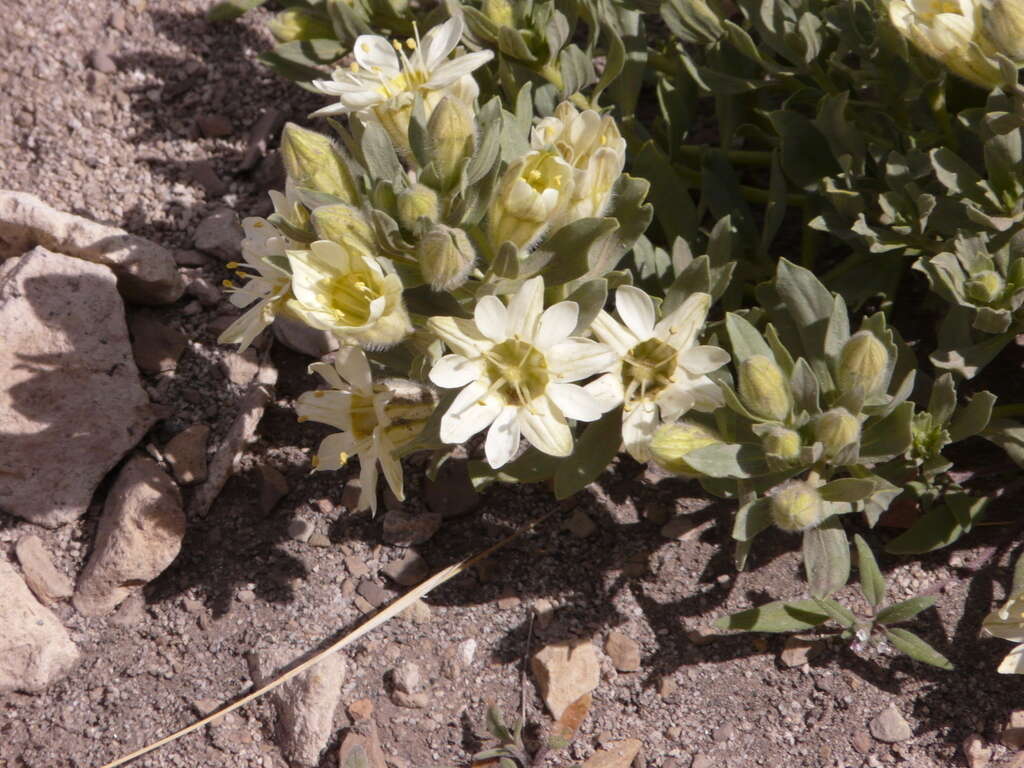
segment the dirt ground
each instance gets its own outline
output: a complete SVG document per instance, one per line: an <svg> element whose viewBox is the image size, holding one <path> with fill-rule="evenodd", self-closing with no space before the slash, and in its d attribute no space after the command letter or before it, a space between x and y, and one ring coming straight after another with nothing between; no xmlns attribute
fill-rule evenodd
<svg viewBox="0 0 1024 768"><path fill-rule="evenodd" d="M932 592L939 603L913 626L953 660L956 672L936 671L900 656L859 656L836 639L805 664L788 668L780 659L782 636L702 636L715 616L768 600L801 596L798 540L779 534L760 538L748 572L735 575L729 543L732 504L708 499L696 484L650 477L640 465L625 459L536 531L429 596L429 617L396 619L351 647L333 746L350 724L346 706L370 698L386 753L393 766L467 765L470 753L482 748L485 702L496 701L512 717L525 684L526 716L536 726L551 722L522 660L548 643L581 636L601 647L615 628L642 646L641 670L617 673L606 656L591 712L563 765L625 737L644 741L638 765L687 767L965 765L961 744L972 733L994 746L991 766L1024 765L999 739L1011 711L1021 706L1021 680L994 672L1009 644L977 637L983 615L1005 595L1015 543L1006 540L1010 526L987 526L955 547L913 564L882 558L895 598ZM275 397L239 472L206 515L190 520L182 553L169 570L110 618L84 619L66 602L55 609L84 655L72 673L40 695L0 695L0 768L94 767L196 719L198 701L230 701L249 687L247 651L281 643L308 650L354 626L362 617L355 590L378 599L402 592L381 570L406 550L383 543L379 518L350 513L342 502L345 476L309 475L309 457L324 432L295 422L293 400L315 385L302 356L276 344L272 356L280 375ZM267 212L265 189L279 177L269 160L242 171L249 130L269 108L300 122L320 101L265 71L254 58L267 44L264 11L216 28L204 21L205 0L39 0L5 7L0 73L0 187L32 192L53 205L148 236L172 248L189 249L196 223L224 204L244 215ZM214 341L230 307L201 305L188 296L157 314L191 338L175 374L145 380L166 415L142 443L159 446L186 425L203 422L221 435L234 416L239 391L218 371L223 351ZM471 512L445 519L439 531L417 549L433 571L483 548L557 504L544 488L496 487ZM137 761L138 766L285 766L274 740L272 707L260 701L223 726L207 728ZM27 531L41 536L62 570L74 576L88 555L101 503L80 521L52 531L0 515L0 556L14 560L13 543ZM386 673L402 660L417 662L426 679L431 703L425 708L398 707L390 700ZM868 723L893 703L913 728L913 738L891 745L872 738ZM261 511L259 467L270 465L286 476L290 491L270 512ZM407 465L408 511L427 510L421 462ZM688 515L696 527L685 540L665 537L661 526L676 513ZM228 117L227 136L202 138L197 119ZM299 517L314 522L317 535L305 543L289 535L289 523ZM529 618L538 599L555 606L547 626ZM225 268L212 262L188 274L220 282ZM988 519L1012 520L1017 506L999 502ZM983 461L1003 461L999 453L982 443L973 454ZM478 643L469 664L458 657L461 642ZM879 550L890 532L865 532ZM337 766L335 748L326 751L320 766Z"/></svg>

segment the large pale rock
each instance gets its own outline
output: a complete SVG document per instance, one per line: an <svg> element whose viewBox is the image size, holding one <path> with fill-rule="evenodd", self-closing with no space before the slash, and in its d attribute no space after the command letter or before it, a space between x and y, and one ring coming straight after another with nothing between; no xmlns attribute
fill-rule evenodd
<svg viewBox="0 0 1024 768"><path fill-rule="evenodd" d="M0 557L0 629L0 694L12 691L38 692L70 670L79 659L79 653L64 627L53 613L37 601L16 571L4 558Z"/></svg>
<svg viewBox="0 0 1024 768"><path fill-rule="evenodd" d="M78 518L86 509L100 480L144 435L155 419L132 356L121 298L116 291L114 275L107 268L37 247L23 257L0 263L0 510L51 528Z"/></svg>
<svg viewBox="0 0 1024 768"><path fill-rule="evenodd" d="M275 706L278 716L276 732L277 742L290 765L303 768L319 765L319 757L334 732L333 722L334 714L341 697L341 689L346 671L346 662L342 655L335 653L326 657L310 669L276 689L269 695ZM294 661L301 652L282 647L249 653L248 662L255 685L263 685L275 677Z"/></svg>
<svg viewBox="0 0 1024 768"><path fill-rule="evenodd" d="M532 659L532 667L541 695L553 717L558 719L567 707L584 694L592 692L600 682L600 664L596 647L588 640L577 640L550 645L539 651Z"/></svg>
<svg viewBox="0 0 1024 768"><path fill-rule="evenodd" d="M108 267L116 274L119 291L130 301L147 304L169 304L181 297L184 285L171 252L155 243L117 228L54 209L34 195L10 190L0 190L0 260L21 255L36 245L61 253Z"/></svg>
<svg viewBox="0 0 1024 768"><path fill-rule="evenodd" d="M185 519L177 486L155 461L147 457L135 457L123 467L108 495L100 521L92 554L79 579L73 601L79 612L87 616L103 615L111 612L137 588L143 586L165 570L179 553L185 530Z"/></svg>

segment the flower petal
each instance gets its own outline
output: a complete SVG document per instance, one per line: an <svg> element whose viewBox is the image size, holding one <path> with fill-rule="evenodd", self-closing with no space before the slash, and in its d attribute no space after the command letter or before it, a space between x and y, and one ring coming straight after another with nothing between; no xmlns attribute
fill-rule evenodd
<svg viewBox="0 0 1024 768"><path fill-rule="evenodd" d="M704 324L711 301L710 295L703 293L693 293L681 305L657 324L655 328L656 337L668 342L678 350L683 350L692 346Z"/></svg>
<svg viewBox="0 0 1024 768"><path fill-rule="evenodd" d="M570 339L547 349L545 354L550 371L556 381L576 381L610 369L621 359L611 347L591 340L575 338Z"/></svg>
<svg viewBox="0 0 1024 768"><path fill-rule="evenodd" d="M489 428L485 443L485 453L489 466L494 469L498 469L510 461L518 449L521 435L518 419L518 408L514 406L504 406Z"/></svg>
<svg viewBox="0 0 1024 768"><path fill-rule="evenodd" d="M650 459L649 443L659 423L657 410L654 404L648 400L643 400L630 410L625 412L622 427L623 442L627 452L636 459L642 462Z"/></svg>
<svg viewBox="0 0 1024 768"><path fill-rule="evenodd" d="M501 410L502 404L495 398L480 399L487 395L487 384L477 381L465 387L456 397L452 404L441 419L440 436L443 442L451 444L460 444L491 424Z"/></svg>
<svg viewBox="0 0 1024 768"><path fill-rule="evenodd" d="M428 329L438 336L456 353L471 359L480 357L482 351L490 349L493 344L490 340L483 336L473 321L461 318L440 316L430 318L427 323Z"/></svg>
<svg viewBox="0 0 1024 768"><path fill-rule="evenodd" d="M565 341L574 332L579 316L579 308L577 303L573 301L562 301L550 307L543 312L540 318L535 343L540 348L545 349Z"/></svg>
<svg viewBox="0 0 1024 768"><path fill-rule="evenodd" d="M352 397L349 393L331 389L306 392L300 395L296 402L296 412L300 419L314 421L330 425L344 431L350 431L352 427L351 413Z"/></svg>
<svg viewBox="0 0 1024 768"><path fill-rule="evenodd" d="M617 289L615 298L616 310L626 327L641 340L649 339L654 335L655 321L656 317L653 303L650 297L642 290L633 286L622 286Z"/></svg>
<svg viewBox="0 0 1024 768"><path fill-rule="evenodd" d="M399 60L393 47L389 41L381 36L364 34L357 37L353 49L353 54L359 66L373 73L381 72L385 77L396 75L400 72Z"/></svg>
<svg viewBox="0 0 1024 768"><path fill-rule="evenodd" d="M661 412L662 419L666 422L675 421L694 407L696 398L690 386L689 380L682 380L670 385L660 392L655 400Z"/></svg>
<svg viewBox="0 0 1024 768"><path fill-rule="evenodd" d="M337 371L349 384L354 390L368 393L373 389L373 380L368 361L362 349L354 346L345 346L338 350L335 359L335 367Z"/></svg>
<svg viewBox="0 0 1024 768"><path fill-rule="evenodd" d="M334 365L323 362L318 362L308 365L307 372L311 374L318 374L330 386L335 389L341 390L350 388L348 383L342 379Z"/></svg>
<svg viewBox="0 0 1024 768"><path fill-rule="evenodd" d="M526 281L512 298L508 306L508 324L507 328L508 336L517 336L526 341L533 342L535 335L539 317L543 308L543 300L544 282L542 277L538 276Z"/></svg>
<svg viewBox="0 0 1024 768"><path fill-rule="evenodd" d="M317 455L317 471L330 471L337 470L345 466L350 456L355 453L356 445L352 435L346 432L340 432L329 435L321 441Z"/></svg>
<svg viewBox="0 0 1024 768"><path fill-rule="evenodd" d="M1024 643L1013 648L1004 658L998 666L997 671L1002 674L1024 674Z"/></svg>
<svg viewBox="0 0 1024 768"><path fill-rule="evenodd" d="M508 311L500 299L491 295L480 298L474 311L474 322L481 333L488 338L495 342L501 342L508 338Z"/></svg>
<svg viewBox="0 0 1024 768"><path fill-rule="evenodd" d="M624 355L643 340L638 338L630 331L605 311L601 310L591 325L591 329L598 340L610 346L620 355Z"/></svg>
<svg viewBox="0 0 1024 768"><path fill-rule="evenodd" d="M563 415L554 408L552 402L545 396L534 399L527 407L518 409L522 435L536 448L546 454L558 457L571 455L573 447L573 437Z"/></svg>
<svg viewBox="0 0 1024 768"><path fill-rule="evenodd" d="M360 464L360 495L357 503L358 509L369 509L372 515L376 513L378 495L377 491L378 477L378 470L376 456L367 451L359 454Z"/></svg>
<svg viewBox="0 0 1024 768"><path fill-rule="evenodd" d="M692 375L700 375L712 372L729 362L731 356L726 351L718 347L706 345L700 345L686 349L678 356L678 363Z"/></svg>
<svg viewBox="0 0 1024 768"><path fill-rule="evenodd" d="M399 501L405 501L402 465L392 452L392 447L384 436L384 430L379 426L374 433L374 445L377 456L389 487Z"/></svg>
<svg viewBox="0 0 1024 768"><path fill-rule="evenodd" d="M455 354L450 354L442 357L434 365L429 374L430 381L437 385L445 388L460 388L475 380L480 374L480 363L476 360L471 360L463 356Z"/></svg>
<svg viewBox="0 0 1024 768"><path fill-rule="evenodd" d="M624 395L624 389L620 372L615 371L601 376L585 385L584 389L600 403L603 411L611 410L622 403Z"/></svg>
<svg viewBox="0 0 1024 768"><path fill-rule="evenodd" d="M585 389L579 385L555 382L550 382L546 389L546 393L562 413L569 419L588 422L597 420L606 409L602 407L602 403Z"/></svg>
<svg viewBox="0 0 1024 768"><path fill-rule="evenodd" d="M442 88L451 84L472 72L492 59L494 54L491 50L486 50L462 55L441 63L437 66L432 68L429 79L424 87L432 89Z"/></svg>

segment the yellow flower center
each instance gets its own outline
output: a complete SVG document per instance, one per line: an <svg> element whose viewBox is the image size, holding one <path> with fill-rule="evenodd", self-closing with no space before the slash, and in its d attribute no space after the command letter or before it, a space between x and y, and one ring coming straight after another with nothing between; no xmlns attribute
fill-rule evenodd
<svg viewBox="0 0 1024 768"><path fill-rule="evenodd" d="M673 346L657 339L649 339L633 347L624 358L623 372L623 381L627 406L639 389L639 399L655 398L670 384L674 382L675 371L678 366L678 352Z"/></svg>
<svg viewBox="0 0 1024 768"><path fill-rule="evenodd" d="M351 395L350 415L352 426L351 432L356 441L360 441L370 438L378 424L376 413L372 397L356 394Z"/></svg>
<svg viewBox="0 0 1024 768"><path fill-rule="evenodd" d="M324 281L322 285L323 293L318 296L319 304L333 313L341 325L352 326L361 326L368 322L370 315L370 303L380 295L376 287L376 281L370 272L352 272L347 274Z"/></svg>
<svg viewBox="0 0 1024 768"><path fill-rule="evenodd" d="M392 98L402 93L415 91L424 85L428 80L429 73L414 68L404 70L399 74L381 83L377 89L378 93L388 99Z"/></svg>
<svg viewBox="0 0 1024 768"><path fill-rule="evenodd" d="M532 345L516 338L498 344L485 354L486 375L492 383L491 392L499 394L509 405L524 406L543 394L550 379L544 355Z"/></svg>

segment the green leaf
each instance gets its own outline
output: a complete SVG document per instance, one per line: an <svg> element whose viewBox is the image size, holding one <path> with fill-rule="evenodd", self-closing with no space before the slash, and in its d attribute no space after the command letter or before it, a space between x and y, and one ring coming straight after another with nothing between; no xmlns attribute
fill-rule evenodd
<svg viewBox="0 0 1024 768"><path fill-rule="evenodd" d="M956 408L957 400L956 390L952 375L944 372L933 384L927 410L939 424L944 425L950 418Z"/></svg>
<svg viewBox="0 0 1024 768"><path fill-rule="evenodd" d="M512 734L505 723L503 716L499 708L492 703L487 709L486 716L486 722L488 730L491 734L503 744L509 744L513 743L514 739Z"/></svg>
<svg viewBox="0 0 1024 768"><path fill-rule="evenodd" d="M937 599L933 596L919 596L890 606L880 611L875 618L877 622L884 625L898 623L911 619L919 613L933 606Z"/></svg>
<svg viewBox="0 0 1024 768"><path fill-rule="evenodd" d="M832 176L841 170L836 161L826 138L812 122L795 111L779 110L769 113L769 119L781 138L782 167L791 181L798 186L807 189L813 189L823 177Z"/></svg>
<svg viewBox="0 0 1024 768"><path fill-rule="evenodd" d="M686 454L686 462L699 472L713 478L721 478L744 479L766 474L770 471L760 447L748 444L715 444L703 447Z"/></svg>
<svg viewBox="0 0 1024 768"><path fill-rule="evenodd" d="M803 558L810 592L812 597L824 599L845 585L850 575L850 554L848 541L839 516L833 515L814 528L806 531L803 536Z"/></svg>
<svg viewBox="0 0 1024 768"><path fill-rule="evenodd" d="M902 454L911 446L912 438L913 403L905 402L895 408L889 415L865 429L862 438L860 452L860 462L869 464L883 462Z"/></svg>
<svg viewBox="0 0 1024 768"><path fill-rule="evenodd" d="M755 355L763 355L774 361L775 357L770 347L755 327L742 317L734 313L726 313L726 328L733 354L733 362L737 367L746 359Z"/></svg>
<svg viewBox="0 0 1024 768"><path fill-rule="evenodd" d="M790 601L776 601L716 619L713 624L717 629L776 633L807 630L822 624L830 618L829 614L821 609L813 599Z"/></svg>
<svg viewBox="0 0 1024 768"><path fill-rule="evenodd" d="M850 610L833 599L815 599L815 603L833 619L842 626L846 628L851 628L857 625L857 618Z"/></svg>
<svg viewBox="0 0 1024 768"><path fill-rule="evenodd" d="M206 17L208 21L216 23L232 20L239 17L247 12L264 4L267 0L225 0L222 2L218 2L207 10Z"/></svg>
<svg viewBox="0 0 1024 768"><path fill-rule="evenodd" d="M858 533L854 539L858 554L858 568L861 591L872 608L876 608L884 600L886 589L886 583L871 549L863 538Z"/></svg>
<svg viewBox="0 0 1024 768"><path fill-rule="evenodd" d="M615 231L620 224L613 218L585 218L574 221L563 227L546 240L541 245L530 257L528 264L532 265L538 262L546 262L545 266L540 270L546 286L561 285L576 279L586 274L590 267L591 249L605 236Z"/></svg>
<svg viewBox="0 0 1024 768"><path fill-rule="evenodd" d="M956 442L978 434L988 427L997 397L986 390L975 394L964 408L960 409L953 417L948 429L951 441Z"/></svg>
<svg viewBox="0 0 1024 768"><path fill-rule="evenodd" d="M885 550L892 554L920 554L944 547L954 542L974 527L974 523L981 517L990 499L972 497L965 493L947 493L942 502L936 504L909 529L888 543Z"/></svg>
<svg viewBox="0 0 1024 768"><path fill-rule="evenodd" d="M933 666L952 671L953 665L949 660L916 635L901 628L886 628L885 633L887 638L894 647L914 659Z"/></svg>
<svg viewBox="0 0 1024 768"><path fill-rule="evenodd" d="M844 502L857 502L869 497L875 491L875 484L871 479L848 478L842 478L832 481L818 489L822 498L827 501Z"/></svg>
<svg viewBox="0 0 1024 768"><path fill-rule="evenodd" d="M615 408L605 414L598 420L588 425L576 443L573 453L561 461L554 477L555 497L560 500L568 497L581 490L600 475L608 466L618 451L621 444L622 418L621 408Z"/></svg>
<svg viewBox="0 0 1024 768"><path fill-rule="evenodd" d="M565 299L577 303L579 310L577 324L572 335L584 335L591 325L594 319L603 308L607 301L608 293L608 281L602 278L588 281L580 285Z"/></svg>
<svg viewBox="0 0 1024 768"><path fill-rule="evenodd" d="M771 507L770 499L763 497L741 506L738 511L735 519L732 534L733 539L743 542L752 540L756 535L769 527L772 523L770 511Z"/></svg>
<svg viewBox="0 0 1024 768"><path fill-rule="evenodd" d="M379 123L369 122L363 125L363 133L360 144L361 150L366 167L371 177L388 180L397 183L404 177L404 171L398 158L394 147L385 129Z"/></svg>

